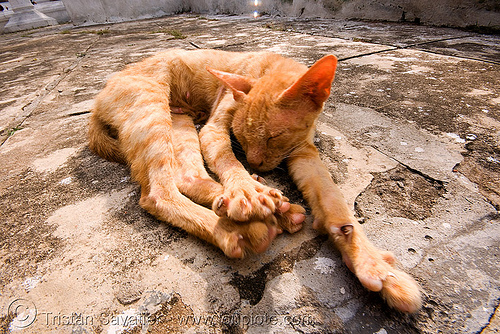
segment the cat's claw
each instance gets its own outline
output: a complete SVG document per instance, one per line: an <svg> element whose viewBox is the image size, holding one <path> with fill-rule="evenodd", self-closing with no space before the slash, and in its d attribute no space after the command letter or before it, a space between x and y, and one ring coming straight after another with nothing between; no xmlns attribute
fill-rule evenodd
<svg viewBox="0 0 500 334"><path fill-rule="evenodd" d="M260 176L256 174L252 174L251 177L255 180L262 184L266 185L267 183L267 181L263 178Z"/></svg>
<svg viewBox="0 0 500 334"><path fill-rule="evenodd" d="M274 214L278 208L282 207L282 203L289 200L281 194L281 191L266 186L252 179L248 179L247 181L243 181L226 190L225 194L215 200L212 206L213 211L220 217L225 216L235 221L244 222L252 220L262 220Z"/></svg>
<svg viewBox="0 0 500 334"><path fill-rule="evenodd" d="M229 199L225 196L221 196L213 202L212 210L220 217L222 217L226 215L227 209L229 203Z"/></svg>

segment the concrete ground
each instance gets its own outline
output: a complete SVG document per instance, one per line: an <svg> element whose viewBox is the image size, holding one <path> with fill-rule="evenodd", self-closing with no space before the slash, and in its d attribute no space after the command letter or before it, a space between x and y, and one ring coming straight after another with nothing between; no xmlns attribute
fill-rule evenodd
<svg viewBox="0 0 500 334"><path fill-rule="evenodd" d="M25 333L480 333L499 333L500 269L500 37L450 29L398 24L321 20L254 19L238 17L175 16L161 19L88 27L59 26L0 36L0 130L0 327L2 332ZM343 264L331 242L311 229L311 222L296 235L281 234L266 253L243 260L230 260L214 247L153 218L138 206L139 188L130 180L128 168L97 157L87 149L86 130L93 99L112 73L155 52L170 48L213 48L236 51L271 50L309 64L326 54L335 54L340 61L330 100L319 120L316 140L324 161L359 216L373 243L394 252L403 268L421 284L424 296L422 310L409 316L388 308L377 294L365 290ZM283 170L264 176L296 202L304 203Z"/></svg>

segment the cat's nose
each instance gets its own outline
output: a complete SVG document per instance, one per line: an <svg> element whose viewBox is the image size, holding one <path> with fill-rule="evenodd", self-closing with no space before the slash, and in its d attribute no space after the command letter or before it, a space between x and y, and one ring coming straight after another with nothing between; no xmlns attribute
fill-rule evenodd
<svg viewBox="0 0 500 334"><path fill-rule="evenodd" d="M264 162L262 158L258 156L253 155L247 157L247 160L251 168L256 169L258 169L263 166Z"/></svg>

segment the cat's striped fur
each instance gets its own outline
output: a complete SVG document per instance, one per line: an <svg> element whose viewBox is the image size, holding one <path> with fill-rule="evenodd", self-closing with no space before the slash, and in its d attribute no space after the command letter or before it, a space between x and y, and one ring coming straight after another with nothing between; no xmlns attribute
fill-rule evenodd
<svg viewBox="0 0 500 334"><path fill-rule="evenodd" d="M317 230L328 233L342 254L344 261L367 289L380 292L390 305L404 311L412 312L420 307L419 287L409 275L394 268L394 258L390 253L378 250L369 242L321 160L313 142L315 122L329 94L337 63L335 56L326 56L310 68L273 53L233 53L210 50L170 50L144 60L114 75L97 98L90 124L89 136L91 149L105 158L129 164L133 178L141 185L141 206L156 216L218 246L230 257L242 257L248 252L262 252L283 229L293 233L301 229L305 216L302 207L291 204L278 190L270 188L252 178L232 153L230 138L231 129L243 148L250 166L257 170L271 170L285 159L291 175L311 207L315 219L314 226ZM204 167L204 160L219 179L219 183L210 178ZM205 119L206 123L198 135L193 122Z"/></svg>

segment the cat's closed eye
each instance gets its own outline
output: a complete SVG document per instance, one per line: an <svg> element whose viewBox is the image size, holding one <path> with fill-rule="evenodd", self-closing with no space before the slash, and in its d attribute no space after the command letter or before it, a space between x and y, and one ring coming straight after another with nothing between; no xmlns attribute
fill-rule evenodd
<svg viewBox="0 0 500 334"><path fill-rule="evenodd" d="M267 146L271 148L275 147L276 146L280 143L281 139L283 139L283 134L284 136L285 132L282 132L275 135L270 136L267 140Z"/></svg>

